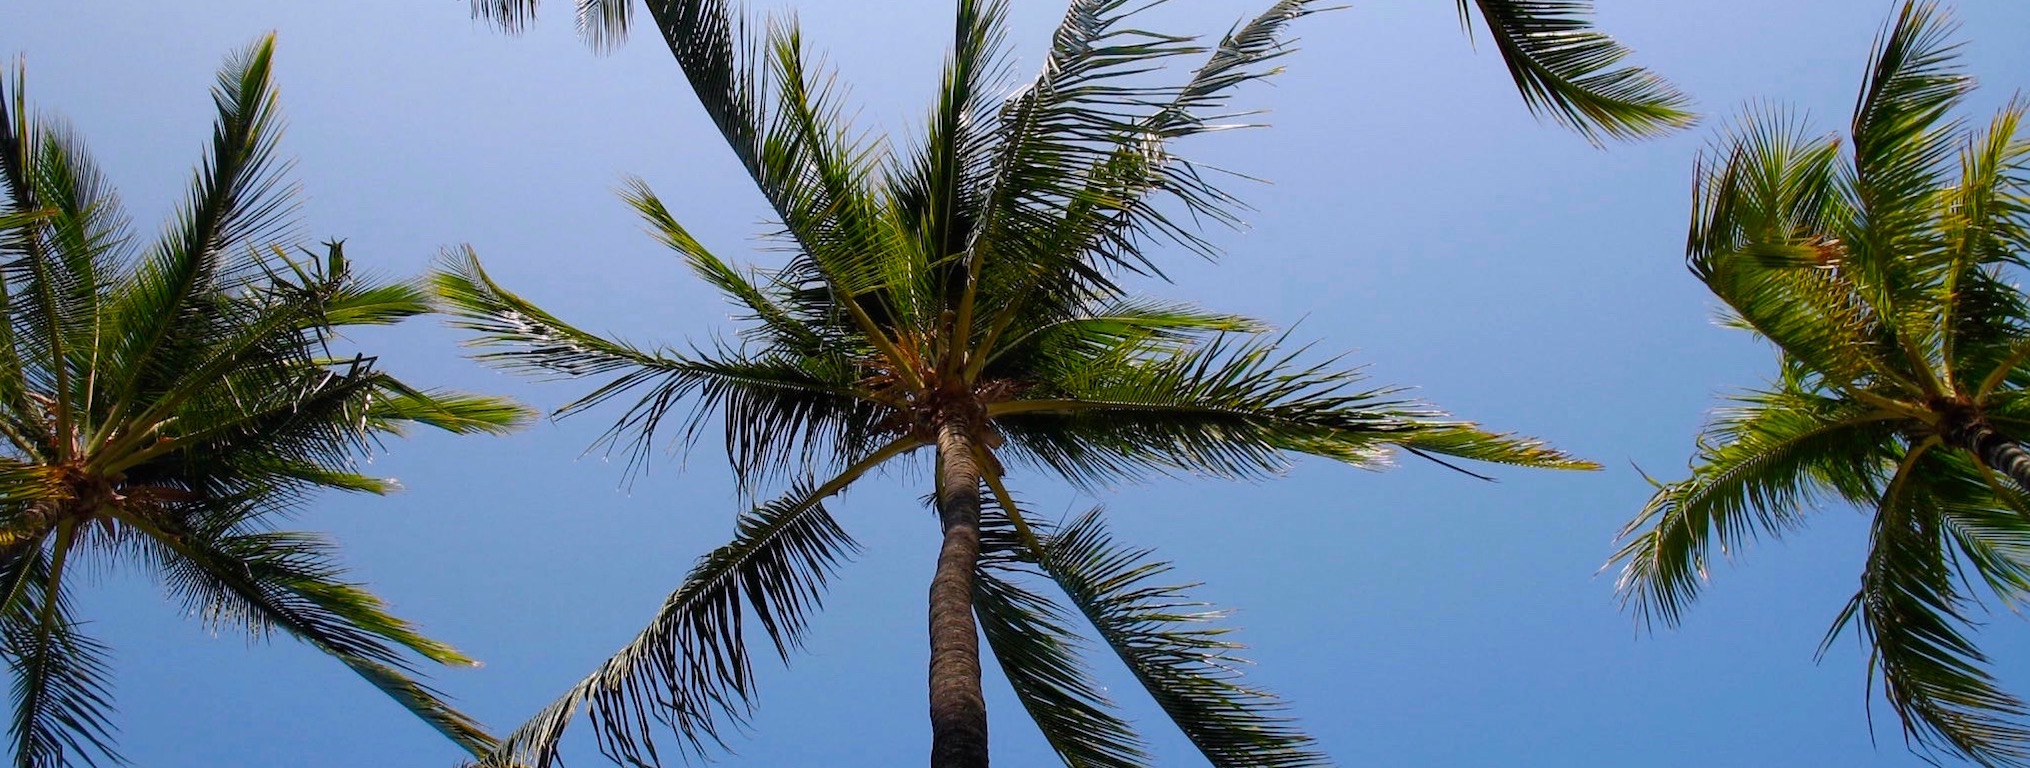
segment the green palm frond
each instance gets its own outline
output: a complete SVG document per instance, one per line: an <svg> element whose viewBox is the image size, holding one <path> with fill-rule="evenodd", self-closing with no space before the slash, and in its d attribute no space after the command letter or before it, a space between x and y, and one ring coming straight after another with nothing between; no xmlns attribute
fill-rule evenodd
<svg viewBox="0 0 2030 768"><path fill-rule="evenodd" d="M164 584L214 630L233 627L261 639L277 629L333 657L474 756L483 754L495 744L479 723L448 705L435 690L412 679L415 669L400 652L406 650L438 663L472 667L478 664L447 645L425 638L411 625L386 613L386 604L356 584L346 582L329 545L314 536L284 532L235 530L238 526L166 530L145 518L120 514L121 521L145 533L162 551L156 555Z"/></svg>
<svg viewBox="0 0 2030 768"><path fill-rule="evenodd" d="M1306 349L1282 349L1281 337L1231 334L1179 349L1173 340L1135 338L1103 355L1058 357L1021 398L987 407L1020 455L1084 484L1097 484L1134 479L1148 472L1192 472L1224 477L1256 477L1284 470L1288 453L1310 454L1368 468L1388 462L1393 447L1548 468L1586 469L1595 467L1530 439L1488 433L1415 402L1401 399L1394 388L1358 388L1364 378L1358 370L1336 367L1336 359L1311 364L1298 361Z"/></svg>
<svg viewBox="0 0 2030 768"><path fill-rule="evenodd" d="M637 390L642 393L601 439L610 446L627 440L633 466L638 466L654 445L653 438L666 417L688 403L691 407L680 428L686 444L694 441L714 413L723 416L730 462L744 482L762 480L781 470L792 455L808 460L821 455L833 464L863 445L892 407L854 388L859 372L848 359L835 355L800 358L787 353L749 357L729 348L683 355L667 350L648 351L572 327L493 282L470 251L433 276L433 283L454 314L454 325L482 333L473 343L506 348L479 354L479 358L514 369L574 376L615 374L591 393L561 408L559 414L569 415Z"/></svg>
<svg viewBox="0 0 2030 768"><path fill-rule="evenodd" d="M1938 226L1944 263L1939 281L1942 299L1934 332L1940 337L1941 357L1953 379L1976 381L1988 379L2001 367L2014 365L2015 348L2030 341L2030 307L2016 288L2005 280L2001 271L2009 266L2024 266L2025 253L2030 251L2030 142L2018 137L2026 105L2019 98L1997 113L1984 133L1970 137L1961 149L1960 180Z"/></svg>
<svg viewBox="0 0 2030 768"><path fill-rule="evenodd" d="M838 564L855 553L857 546L820 503L914 443L897 442L878 450L823 485L797 484L789 493L740 517L734 540L702 557L644 630L593 673L502 740L485 765L547 767L556 764L563 732L581 709L586 710L603 754L630 765L660 765L652 723L662 723L675 731L685 752L702 755L721 744L721 728L746 721L753 698L752 659L747 650L744 623L749 614L760 623L784 662L801 643L809 615L820 607L823 593Z"/></svg>
<svg viewBox="0 0 2030 768"><path fill-rule="evenodd" d="M62 579L65 562L74 541L71 528L58 533L52 553L45 553L39 545L8 565L23 594L0 617L0 645L12 678L11 694L16 704L9 726L15 765L21 768L72 765L98 766L101 759L114 764L123 762L111 742L116 732L111 722L110 669L105 646L79 632Z"/></svg>
<svg viewBox="0 0 2030 768"><path fill-rule="evenodd" d="M1612 560L1627 563L1616 588L1624 605L1646 623L1675 626L1703 587L1716 553L1731 557L1760 536L1779 536L1804 524L1805 511L1828 497L1861 496L1881 485L1881 443L1896 432L1894 419L1861 406L1792 389L1737 395L1736 406L1720 411L1700 439L1691 479L1660 485L1640 515L1622 530L1623 545Z"/></svg>
<svg viewBox="0 0 2030 768"><path fill-rule="evenodd" d="M328 550L304 534L275 532L271 521L301 506L320 488L383 493L395 483L356 472L358 457L417 422L455 432L503 432L527 420L527 409L499 398L417 389L377 369L373 357L334 350L349 327L387 325L432 309L420 287L358 275L337 241L314 253L292 237L293 187L277 154L280 119L271 77L273 40L266 37L227 62L212 93L217 113L210 148L170 224L151 246L132 243L117 199L74 133L57 120L30 113L19 74L0 89L0 434L0 621L15 685L12 705L17 764L54 767L113 760L109 679L97 644L78 635L67 602L63 560L75 550L154 566L171 592L211 623L263 637L278 629L336 658L469 752L483 752L492 742L480 726L414 679L418 662L472 663L387 613L379 599L343 578Z"/></svg>
<svg viewBox="0 0 2030 768"><path fill-rule="evenodd" d="M1283 712L1286 706L1279 697L1243 683L1234 652L1242 647L1226 639L1229 630L1208 623L1225 615L1184 594L1191 585L1163 585L1151 582L1170 571L1170 563L1148 559L1150 551L1116 545L1094 509L1044 539L1040 564L1183 733L1217 768L1322 766L1331 764Z"/></svg>
<svg viewBox="0 0 2030 768"><path fill-rule="evenodd" d="M106 388L118 403L182 381L173 374L164 376L164 359L186 354L188 346L202 344L211 315L199 299L241 278L256 265L252 258L288 227L295 208L294 187L282 173L287 165L276 161L276 146L280 133L277 99L271 80L273 39L269 36L222 68L213 96L219 112L210 150L196 173L188 199L178 208L175 222L147 255L114 299L108 318L120 324L108 334L118 341L106 353L110 367Z"/></svg>
<svg viewBox="0 0 2030 768"><path fill-rule="evenodd" d="M1251 318L1203 310L1190 304L1135 298L1090 302L1093 306L1065 317L1018 325L986 358L981 370L987 377L1020 376L1040 366L1113 357L1128 349L1151 357L1181 352L1215 334L1265 334L1271 330L1266 324Z"/></svg>
<svg viewBox="0 0 2030 768"><path fill-rule="evenodd" d="M1283 37L1287 24L1316 10L1310 2L1284 0L1224 36L1187 83L1172 87L1144 85L1136 77L1164 65L1170 59L1204 51L1192 38L1156 34L1128 25L1132 16L1148 6L1116 0L1074 2L1058 31L1042 74L1001 109L997 156L968 259L977 283L980 347L990 351L1023 320L1050 324L1078 315L1085 297L1113 298L1121 292L1113 277L1120 271L1162 274L1145 248L1160 241L1211 257L1217 250L1195 232L1202 221L1236 225L1239 200L1212 184L1205 169L1170 152L1170 143L1185 136L1239 126L1225 106L1234 88L1281 71L1266 64L1294 50ZM975 377L987 358L980 356L968 369ZM1171 203L1183 208L1183 216L1165 210ZM975 325L959 329L971 336Z"/></svg>
<svg viewBox="0 0 2030 768"><path fill-rule="evenodd" d="M1999 688L1987 669L1988 659L1966 636L1968 600L1954 589L1955 568L1941 543L1946 533L1930 509L1934 500L1925 444L1913 448L1885 493L1878 513L1861 590L1848 614L1857 616L1874 651L1870 667L1881 675L1883 691L1917 745L1964 756L1984 766L2020 765L2030 761L2030 707Z"/></svg>
<svg viewBox="0 0 2030 768"><path fill-rule="evenodd" d="M621 195L649 225L657 239L683 256L693 272L750 314L735 319L755 322L755 327L744 334L751 340L806 355L822 354L843 335L851 335L832 325L839 319L822 310L814 311L792 293L783 290L780 278L758 283L756 275L746 274L713 254L693 238L642 179L629 178ZM484 280L475 263L468 273Z"/></svg>
<svg viewBox="0 0 2030 768"><path fill-rule="evenodd" d="M1068 768L1140 768L1150 763L1142 740L1120 716L1081 658L1089 643L1070 628L1068 613L1048 597L1023 587L1018 580L1039 576L1034 554L1021 544L1011 523L997 505L990 504L983 510L981 559L975 591L975 608L982 632L1022 705Z"/></svg>
<svg viewBox="0 0 2030 768"><path fill-rule="evenodd" d="M1690 100L1664 79L1640 67L1618 66L1630 52L1610 37L1593 29L1587 19L1593 11L1589 0L1458 0L1462 22L1470 26L1471 8L1478 8L1527 106L1538 115L1547 115L1596 142L1602 136L1617 139L1648 137L1691 126Z"/></svg>

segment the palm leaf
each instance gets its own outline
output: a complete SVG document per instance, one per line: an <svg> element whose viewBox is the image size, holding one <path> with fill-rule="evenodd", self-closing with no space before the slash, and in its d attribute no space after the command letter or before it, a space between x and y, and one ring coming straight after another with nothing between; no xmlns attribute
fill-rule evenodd
<svg viewBox="0 0 2030 768"><path fill-rule="evenodd" d="M1593 5L1585 0L1471 0L1470 5L1479 10L1526 104L1536 114L1545 115L1597 142L1602 135L1617 139L1646 138L1689 126L1694 118L1688 110L1691 101L1666 80L1640 67L1618 66L1630 51L1588 24ZM1462 22L1470 24L1469 0L1458 0Z"/></svg>
<svg viewBox="0 0 2030 768"><path fill-rule="evenodd" d="M1120 718L1099 684L1090 678L1088 665L1080 658L1088 643L1068 626L1069 614L1051 599L1021 586L1017 579L1039 575L1034 558L1019 542L1006 514L995 504L983 507L981 556L973 603L983 634L1021 704L1068 768L1138 768L1149 764L1144 745L1129 724Z"/></svg>
<svg viewBox="0 0 2030 768"><path fill-rule="evenodd" d="M1054 580L1170 718L1217 768L1290 768L1331 764L1314 747L1314 741L1282 713L1286 705L1275 695L1244 684L1232 652L1242 647L1225 639L1228 630L1206 624L1224 615L1186 596L1189 585L1158 585L1150 582L1171 570L1169 563L1149 560L1149 551L1117 546L1094 509L1045 539L1039 565Z"/></svg>
<svg viewBox="0 0 2030 768"><path fill-rule="evenodd" d="M1226 477L1255 477L1283 470L1289 453L1309 454L1361 466L1377 466L1389 460L1392 446L1535 466L1580 469L1594 466L1529 439L1490 434L1422 405L1397 398L1393 388L1356 389L1363 379L1358 370L1334 367L1335 361L1299 363L1303 350L1282 350L1279 337L1224 335L1182 350L1172 340L1134 340L1103 355L1060 357L1020 399L989 405L988 411L1018 454L1086 486L1131 479L1146 473L1182 471Z"/></svg>
<svg viewBox="0 0 2030 768"><path fill-rule="evenodd" d="M79 633L62 580L66 557L73 552L74 529L66 527L57 536L52 553L45 553L38 545L16 567L28 585L23 599L0 616L0 642L7 652L3 654L12 676L12 696L15 708L9 729L17 767L46 768L76 764L96 766L101 758L115 764L123 762L111 743L114 729L111 723L110 670L104 646Z"/></svg>
<svg viewBox="0 0 2030 768"><path fill-rule="evenodd" d="M1690 479L1659 486L1641 514L1619 534L1625 543L1610 562L1626 562L1616 587L1623 604L1646 623L1674 626L1702 588L1715 552L1731 557L1759 536L1779 536L1804 524L1804 512L1825 496L1863 496L1880 484L1878 446L1894 434L1897 423L1865 408L1788 388L1739 396L1735 407L1720 411L1701 439Z"/></svg>
<svg viewBox="0 0 2030 768"><path fill-rule="evenodd" d="M615 761L640 766L661 765L652 723L662 723L677 732L682 750L701 755L720 744L724 724L744 722L753 703L752 661L745 643L744 622L751 611L786 663L791 650L801 645L809 614L820 608L822 594L838 563L856 550L855 543L820 504L868 471L916 445L898 441L872 453L823 485L800 484L787 494L742 516L733 541L702 557L645 629L594 672L502 740L485 765L547 767L556 763L564 731L582 708L588 713L602 752Z"/></svg>
<svg viewBox="0 0 2030 768"><path fill-rule="evenodd" d="M156 557L168 588L214 628L238 628L259 639L277 629L333 657L455 743L476 755L484 754L495 743L479 723L443 702L438 692L412 679L415 670L399 650L405 649L441 664L478 665L449 646L421 636L412 625L388 614L382 601L357 585L345 582L328 546L315 537L292 533L236 530L239 526L219 528L217 523L239 517L229 514L203 527L172 531L136 515L115 512L122 522L144 532L161 551Z"/></svg>
<svg viewBox="0 0 2030 768"><path fill-rule="evenodd" d="M2030 707L1998 688L1986 667L1989 660L1965 636L1965 599L1953 589L1953 566L1948 560L1938 517L1930 511L1932 496L1924 445L1913 448L1881 500L1860 592L1850 613L1857 614L1874 651L1870 666L1882 676L1884 692L1917 745L1963 755L1985 766L2020 765L2030 762Z"/></svg>

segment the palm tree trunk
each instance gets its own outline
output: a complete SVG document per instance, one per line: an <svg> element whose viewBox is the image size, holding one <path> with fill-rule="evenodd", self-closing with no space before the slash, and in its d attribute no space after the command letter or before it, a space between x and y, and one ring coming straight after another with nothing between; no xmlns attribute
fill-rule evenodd
<svg viewBox="0 0 2030 768"><path fill-rule="evenodd" d="M1955 431L1952 437L1958 447L1975 455L1982 464L2009 477L2021 489L2030 491L2030 452L2017 442L1997 432L1984 421L1976 420L1964 428Z"/></svg>
<svg viewBox="0 0 2030 768"><path fill-rule="evenodd" d="M972 603L976 567L980 550L980 473L973 456L972 439L962 422L941 424L938 434L940 469L937 481L937 502L943 530L943 543L930 592L929 622L931 650L929 676L932 731L931 768L986 768L988 764L987 720L982 690L978 638Z"/></svg>

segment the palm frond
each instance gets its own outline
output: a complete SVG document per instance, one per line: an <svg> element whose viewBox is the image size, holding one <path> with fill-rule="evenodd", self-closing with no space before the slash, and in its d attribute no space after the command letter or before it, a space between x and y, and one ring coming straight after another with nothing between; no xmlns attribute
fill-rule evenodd
<svg viewBox="0 0 2030 768"><path fill-rule="evenodd" d="M1721 410L1702 436L1689 479L1659 486L1641 514L1621 531L1622 546L1609 563L1626 561L1616 587L1623 605L1647 625L1675 626L1702 589L1715 553L1730 557L1761 536L1779 536L1802 525L1807 511L1824 497L1861 496L1881 486L1879 446L1894 435L1898 423L1857 405L1790 389L1739 395L1735 407Z"/></svg>
<svg viewBox="0 0 2030 768"><path fill-rule="evenodd" d="M428 278L437 295L448 304L453 326L477 332L479 337L466 343L473 346L506 348L478 354L480 360L517 372L574 377L624 371L623 377L647 377L678 366L676 360L657 351L649 351L576 328L493 282L469 245L443 253L438 270Z"/></svg>
<svg viewBox="0 0 2030 768"><path fill-rule="evenodd" d="M838 321L825 311L794 304L795 295L782 296L775 280L767 288L713 254L692 237L641 178L629 178L621 195L645 220L658 240L679 253L696 275L751 313L738 319L756 322L756 327L742 334L748 338L771 343L783 349L806 355L822 354L843 329L827 328L825 321Z"/></svg>
<svg viewBox="0 0 2030 768"><path fill-rule="evenodd" d="M187 337L203 335L216 315L197 300L258 266L258 255L286 225L295 208L294 186L287 181L274 155L280 132L277 100L271 79L273 40L271 35L226 63L213 94L218 112L210 149L195 175L189 198L179 207L175 221L115 298L109 315L119 324L111 330L105 387L114 402L131 400L150 389L179 382L172 365L165 376L163 359L176 360Z"/></svg>
<svg viewBox="0 0 2030 768"><path fill-rule="evenodd" d="M596 52L610 52L625 42L631 27L632 15L631 0L576 0L576 26L579 37ZM515 34L522 32L535 18L540 4L539 0L471 0L472 17L489 22L504 32Z"/></svg>
<svg viewBox="0 0 2030 768"><path fill-rule="evenodd" d="M1864 634L1874 649L1870 667L1881 676L1884 692L1916 745L1965 756L1984 766L2021 765L2030 762L2030 708L1995 684L1985 655L1965 636L1965 599L1953 589L1954 568L1947 558L1939 517L1931 511L1932 493L1924 444L1912 449L1881 499L1861 589L1848 613L1859 617Z"/></svg>
<svg viewBox="0 0 2030 768"><path fill-rule="evenodd" d="M101 759L113 764L124 762L112 745L110 670L105 647L79 632L79 623L73 618L63 578L66 555L72 551L72 529L61 531L51 553L35 547L19 563L19 577L27 583L26 593L0 617L0 641L12 678L12 700L15 706L9 729L16 766L23 768L55 768L68 765L98 766Z"/></svg>
<svg viewBox="0 0 2030 768"><path fill-rule="evenodd" d="M2030 329L2023 321L2030 313L2020 291L2003 279L2001 272L2008 265L2023 266L2024 255L2030 252L2030 204L2030 142L2017 135L2027 104L2018 98L1997 113L1984 133L1968 138L1961 152L1959 183L1951 189L1938 226L1945 265L1940 280L1939 318L1937 324L1942 362L1960 387L1976 386L1975 397L1987 394L1979 386L2004 367L2013 367L2016 347L2030 341Z"/></svg>
<svg viewBox="0 0 2030 768"><path fill-rule="evenodd" d="M1088 665L1081 658L1088 642L1069 627L1069 614L1048 597L1021 586L1019 579L1037 576L1036 557L1019 542L1006 514L994 503L983 506L981 555L973 603L984 637L1022 705L1068 768L1138 768L1149 764L1143 743L1129 724L1121 719L1100 685L1090 677Z"/></svg>
<svg viewBox="0 0 2030 768"><path fill-rule="evenodd" d="M1617 66L1630 54L1627 48L1590 26L1592 3L1587 0L1470 0L1470 4L1479 10L1526 104L1537 115L1546 115L1597 143L1602 136L1621 140L1655 136L1691 125L1690 100L1664 79L1641 67ZM1459 0L1461 19L1470 23L1469 0Z"/></svg>
<svg viewBox="0 0 2030 768"><path fill-rule="evenodd" d="M1393 447L1555 468L1591 468L1588 464L1529 439L1487 433L1421 404L1399 398L1397 389L1357 389L1364 378L1358 370L1336 367L1337 361L1299 362L1306 349L1283 349L1280 336L1220 335L1183 350L1167 339L1148 345L1139 340L1101 355L1066 355L1039 366L1040 380L1014 400L989 405L988 412L1020 455L1085 486L1138 478L1145 473L1181 471L1223 477L1255 477L1282 471L1290 453L1309 454L1370 468L1389 461Z"/></svg>
<svg viewBox="0 0 2030 768"><path fill-rule="evenodd" d="M259 640L277 629L333 657L462 748L482 756L495 743L478 722L447 704L437 691L414 680L415 670L402 649L439 663L474 667L478 664L447 645L422 636L412 625L387 613L385 603L361 587L344 580L344 572L335 564L330 547L314 536L283 532L238 530L238 526L219 528L216 523L239 517L229 514L205 526L179 530L167 529L141 516L115 512L123 523L143 532L160 551L156 556L165 585L213 628L241 629Z"/></svg>
<svg viewBox="0 0 2030 768"><path fill-rule="evenodd" d="M1074 2L1059 28L1042 74L1002 108L995 170L969 254L982 316L980 349L989 349L1022 318L1049 323L1074 315L1086 296L1117 297L1116 272L1161 273L1145 248L1154 241L1174 244L1209 257L1217 250L1197 233L1201 221L1237 225L1240 201L1213 184L1208 170L1169 151L1169 143L1185 136L1239 126L1226 106L1234 88L1281 71L1265 64L1293 51L1283 36L1289 23L1316 10L1310 1L1285 0L1225 35L1189 80L1180 86L1147 86L1139 80L1173 58L1203 52L1192 38L1157 34L1129 26L1129 20L1148 5L1115 0ZM1184 209L1181 216L1165 211L1172 203ZM983 359L968 372L975 377Z"/></svg>
<svg viewBox="0 0 2030 768"><path fill-rule="evenodd" d="M914 443L896 442L872 453L824 485L799 484L789 493L740 517L734 540L702 557L644 630L593 673L502 740L485 765L544 768L556 764L562 734L581 709L586 710L603 754L616 761L638 766L661 765L653 724L660 723L674 731L684 752L701 755L722 744L722 728L746 719L755 695L744 625L750 613L762 626L784 662L802 642L809 615L821 607L821 597L838 564L858 547L820 503Z"/></svg>
<svg viewBox="0 0 2030 768"><path fill-rule="evenodd" d="M800 358L779 354L750 359L729 348L683 355L663 350L651 352L576 329L492 282L469 251L432 280L455 314L454 325L482 332L476 344L510 347L478 356L505 367L578 375L616 373L610 381L558 411L566 416L638 389L643 393L601 439L610 446L627 440L634 467L646 457L665 418L694 397L696 401L680 431L689 445L714 413L724 416L730 461L745 482L763 479L789 455L845 457L863 448L876 426L894 406L867 398L852 386L860 372L843 356Z"/></svg>
<svg viewBox="0 0 2030 768"><path fill-rule="evenodd" d="M994 125L1001 89L1007 76L1006 24L1007 0L959 0L955 22L953 46L947 60L937 103L922 147L889 174L898 215L935 273L932 279L943 306L956 312L954 337L968 338L974 309L975 263L963 257L982 213L980 206L993 171ZM966 345L954 343L940 365L949 365Z"/></svg>
<svg viewBox="0 0 2030 768"><path fill-rule="evenodd" d="M1186 596L1189 585L1162 585L1151 582L1171 570L1169 563L1149 559L1150 551L1116 545L1094 509L1045 539L1039 566L1054 580L1170 718L1217 768L1289 768L1330 765L1311 739L1282 713L1286 704L1277 696L1242 683L1241 660L1231 654L1242 646L1225 639L1228 629L1207 624L1224 614Z"/></svg>
<svg viewBox="0 0 2030 768"><path fill-rule="evenodd" d="M1688 266L1732 312L1731 324L1756 332L1837 388L1880 378L1918 392L1924 372L1913 370L1871 296L1878 285L1866 270L1853 267L1841 234L1851 217L1837 179L1838 143L1829 138L1809 136L1797 122L1781 112L1751 116L1725 142L1720 161L1695 172L1695 208L1687 248Z"/></svg>

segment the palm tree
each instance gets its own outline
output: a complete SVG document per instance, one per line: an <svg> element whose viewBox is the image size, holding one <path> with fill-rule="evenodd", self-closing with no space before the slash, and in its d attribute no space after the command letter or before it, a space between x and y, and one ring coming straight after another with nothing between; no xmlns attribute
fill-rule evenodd
<svg viewBox="0 0 2030 768"><path fill-rule="evenodd" d="M1874 511L1871 544L1857 592L1830 630L1827 643L1858 619L1871 664L1915 748L1957 754L1984 765L2030 765L2025 703L1995 686L1984 655L1967 635L1982 590L2012 605L2030 593L2030 461L2019 441L2030 434L2030 306L2009 278L2030 254L2030 146L2018 133L2024 103L2011 103L1980 133L1948 117L1973 85L1956 66L1951 23L1932 3L1908 2L1879 37L1852 121L1850 154L1835 136L1813 135L1782 111L1752 114L1697 171L1689 267L1729 309L1730 324L1760 335L1777 349L1779 374L1771 385L1735 396L1702 435L1690 478L1662 486L1623 533L1621 598L1645 623L1674 626L1701 589L1713 551L1732 552L1759 536L1774 537L1804 525L1809 510L1835 499Z"/></svg>
<svg viewBox="0 0 2030 768"><path fill-rule="evenodd" d="M683 749L704 751L747 714L753 681L742 630L750 613L786 658L852 541L823 504L867 474L924 448L934 457L934 500L944 537L930 591L932 766L988 765L978 643L982 632L1025 707L1069 766L1145 765L1142 744L1087 675L1071 618L1084 619L1215 766L1300 766L1326 763L1272 695L1243 684L1231 668L1230 645L1179 588L1154 582L1169 566L1112 540L1097 513L1054 527L1027 515L1007 487L1006 459L1088 488L1172 473L1251 478L1281 471L1293 453L1373 467L1400 451L1540 467L1593 468L1530 439L1490 433L1375 387L1333 361L1308 363L1256 320L1127 295L1124 276L1158 274L1154 244L1213 254L1191 221L1234 222L1236 201L1170 148L1173 140L1231 126L1224 114L1235 87L1273 74L1287 24L1313 10L1304 0L1283 0L1210 46L1133 27L1140 2L1075 1L1056 34L1041 76L1007 96L1003 1L961 0L941 94L922 142L898 157L847 129L830 75L809 67L797 25L778 20L752 36L722 1L649 2L648 9L708 113L773 207L792 257L778 270L735 267L699 243L639 180L624 195L666 245L743 310L751 326L737 341L689 351L638 346L582 331L496 284L469 250L451 255L437 287L494 364L541 374L610 378L561 412L568 415L625 395L636 399L607 435L640 459L673 415L693 441L715 416L723 418L730 462L745 489L784 484L788 492L741 517L734 540L704 557L639 637L502 742L495 763L549 766L566 726L585 708L608 757L636 765L658 762L654 722L673 728ZM1625 137L1662 131L1687 120L1671 87L1640 69L1611 69L1626 52L1582 24L1572 3L1480 3L1529 102L1586 131ZM1155 85L1148 74L1171 60L1206 55L1182 85ZM1037 578L1057 585L1070 607L1024 585Z"/></svg>
<svg viewBox="0 0 2030 768"><path fill-rule="evenodd" d="M377 369L373 358L330 351L344 327L383 325L431 310L420 286L369 280L354 272L338 242L317 253L292 244L293 189L274 157L279 128L269 37L226 63L213 94L219 112L210 147L181 206L159 240L140 248L117 199L70 127L30 111L20 70L0 88L0 314L0 607L0 647L13 680L12 763L24 767L116 763L106 647L84 634L70 604L79 563L128 561L149 571L210 629L239 629L259 639L281 631L331 655L467 750L481 753L493 743L480 727L414 679L408 652L444 665L473 663L386 612L382 601L346 578L329 545L315 535L273 529L272 518L301 506L320 488L385 494L393 482L357 473L350 458L412 422L459 432L502 432L526 418L520 406L494 398L417 390Z"/></svg>

